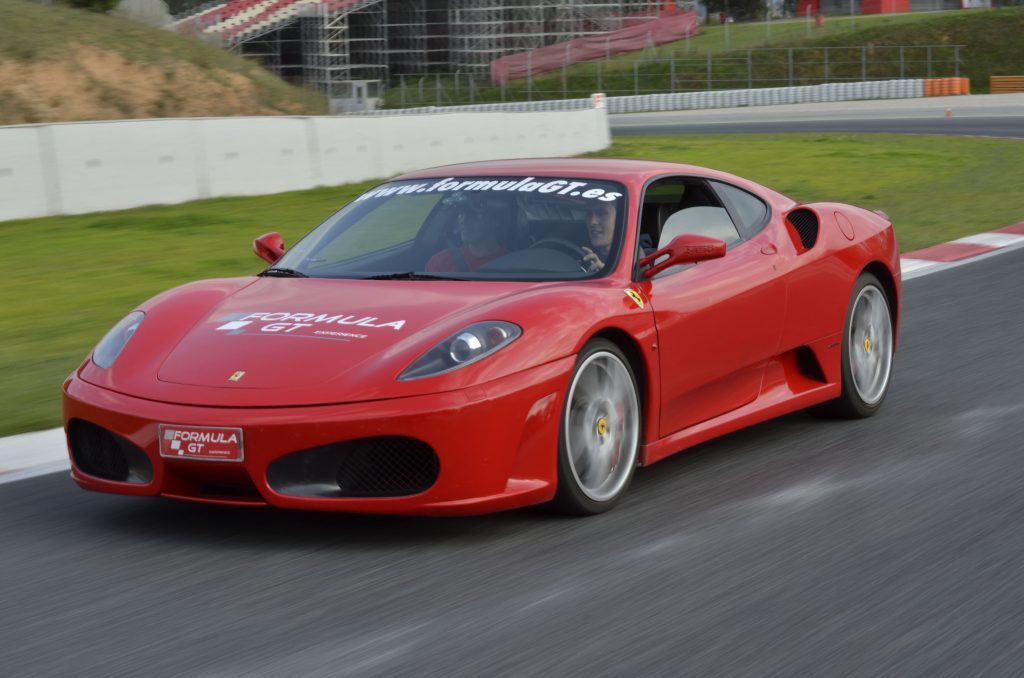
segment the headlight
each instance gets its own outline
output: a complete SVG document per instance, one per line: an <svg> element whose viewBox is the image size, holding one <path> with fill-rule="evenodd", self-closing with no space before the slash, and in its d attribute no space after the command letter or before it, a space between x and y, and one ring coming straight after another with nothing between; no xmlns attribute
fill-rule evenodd
<svg viewBox="0 0 1024 678"><path fill-rule="evenodd" d="M514 324L502 321L485 321L468 326L441 342L418 359L398 376L398 380L411 380L445 373L459 368L486 357L512 342L522 334L521 328Z"/></svg>
<svg viewBox="0 0 1024 678"><path fill-rule="evenodd" d="M99 342L93 352L92 360L98 367L109 368L114 362L140 325L144 318L144 313L136 311L129 314L111 329Z"/></svg>

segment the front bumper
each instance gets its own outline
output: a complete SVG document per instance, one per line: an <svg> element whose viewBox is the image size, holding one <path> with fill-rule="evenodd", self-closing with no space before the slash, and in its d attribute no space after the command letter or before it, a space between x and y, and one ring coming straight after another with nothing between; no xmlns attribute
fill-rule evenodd
<svg viewBox="0 0 1024 678"><path fill-rule="evenodd" d="M117 482L87 474L72 460L72 478L84 489L129 495L160 496L214 503L240 505L268 505L283 508L373 513L436 515L468 515L507 509L549 501L555 494L557 478L557 443L562 404L574 361L569 357L478 386L432 395L336 405L283 408L223 408L187 406L140 399L98 387L71 376L64 386L64 415L65 431L72 420L83 420L114 433L141 449L154 467L149 482ZM287 495L275 491L267 482L267 469L273 461L291 453L350 440L379 436L404 436L425 442L437 453L440 469L435 484L419 494L396 497L331 498ZM166 458L159 455L157 432L159 424L242 428L245 436L245 460L239 463ZM226 486L255 488L248 496L217 491Z"/></svg>

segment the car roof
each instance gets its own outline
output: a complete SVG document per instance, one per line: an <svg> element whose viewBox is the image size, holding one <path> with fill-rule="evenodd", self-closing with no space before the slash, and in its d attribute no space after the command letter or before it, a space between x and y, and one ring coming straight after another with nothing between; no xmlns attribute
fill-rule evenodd
<svg viewBox="0 0 1024 678"><path fill-rule="evenodd" d="M396 179L412 179L442 177L458 175L491 176L524 176L535 175L581 177L616 180L635 179L643 180L649 177L670 173L728 177L729 175L698 166L646 160L602 158L530 158L463 163L421 170L402 175Z"/></svg>
<svg viewBox="0 0 1024 678"><path fill-rule="evenodd" d="M792 199L766 186L730 173L695 165L648 160L613 158L529 158L497 160L456 164L420 170L398 176L393 180L436 178L463 176L550 176L617 181L628 185L631 190L640 190L645 183L652 178L667 175L692 175L724 181L752 191L779 203L793 204Z"/></svg>

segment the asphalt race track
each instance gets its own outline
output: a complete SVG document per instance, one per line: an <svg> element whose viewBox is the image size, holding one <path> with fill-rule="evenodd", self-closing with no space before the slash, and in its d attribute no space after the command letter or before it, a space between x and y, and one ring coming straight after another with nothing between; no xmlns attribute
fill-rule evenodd
<svg viewBox="0 0 1024 678"><path fill-rule="evenodd" d="M640 471L626 501L613 512L591 519L565 519L534 511L450 520L376 518L213 507L84 493L62 473L0 486L1 581L0 633L4 676L215 676L768 675L1018 676L1024 674L1024 463L1024 299L1019 292L1024 249L906 282L901 346L889 398L878 417L858 422L822 422L799 413L707 444Z"/></svg>
<svg viewBox="0 0 1024 678"><path fill-rule="evenodd" d="M1021 292L1024 247L906 282L900 344L890 394L879 416L858 422L820 421L799 413L723 438L639 471L626 500L608 515L568 520L535 509L470 519L411 519L227 508L84 493L63 473L0 485L0 673L4 676L667 676L1024 676L1024 297Z"/></svg>
<svg viewBox="0 0 1024 678"><path fill-rule="evenodd" d="M961 135L1012 138L1024 138L1024 93L973 97L967 96L901 100L879 102L869 101L760 107L616 115L610 118L613 135L623 135L818 132L846 132Z"/></svg>
<svg viewBox="0 0 1024 678"><path fill-rule="evenodd" d="M938 117L901 119L897 121L889 120L842 120L697 123L688 123L683 119L668 119L655 125L639 126L612 123L613 134L624 136L647 135L718 134L769 134L793 132L841 132L907 134L928 134L1014 138L1024 138L1024 118L1008 116L984 119L955 117L950 119Z"/></svg>

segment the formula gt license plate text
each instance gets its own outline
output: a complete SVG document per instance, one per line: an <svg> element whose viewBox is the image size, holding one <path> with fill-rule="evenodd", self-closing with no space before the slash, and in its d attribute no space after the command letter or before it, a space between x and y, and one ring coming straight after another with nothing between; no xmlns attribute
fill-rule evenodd
<svg viewBox="0 0 1024 678"><path fill-rule="evenodd" d="M159 436L159 452L162 457L178 459L187 459L211 461L240 462L244 460L243 431L238 428L231 428L160 424L158 428Z"/></svg>

